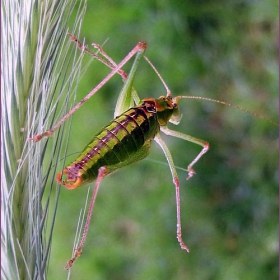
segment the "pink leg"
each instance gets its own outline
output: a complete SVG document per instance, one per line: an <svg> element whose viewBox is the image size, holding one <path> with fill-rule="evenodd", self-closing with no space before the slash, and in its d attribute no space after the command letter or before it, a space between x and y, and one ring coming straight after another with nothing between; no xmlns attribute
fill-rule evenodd
<svg viewBox="0 0 280 280"><path fill-rule="evenodd" d="M169 165L172 174L173 182L175 186L176 203L177 217L177 238L181 248L189 252L188 248L185 244L182 238L181 225L180 205L180 185L178 177L173 160L170 152L167 146L160 136L159 132L154 139L159 145L162 149L165 155Z"/></svg>
<svg viewBox="0 0 280 280"><path fill-rule="evenodd" d="M105 167L101 167L98 171L98 177L97 177L94 189L89 208L86 220L82 237L77 249L76 250L72 259L68 260L66 265L65 268L67 270L72 266L74 262L82 253L82 249L84 245L88 231L93 210L94 205L101 181L107 174L107 168Z"/></svg>
<svg viewBox="0 0 280 280"><path fill-rule="evenodd" d="M101 55L105 57L108 61L105 60L100 57L96 54L92 52L85 46L74 36L70 33L68 33L72 42L75 42L77 46L80 50L85 52L87 53L105 65L112 69L116 68L117 66L117 65L104 51L100 46L100 45L93 43L92 45L96 48L97 48ZM120 69L117 73L121 76L123 80L125 80L127 76L127 75L124 71Z"/></svg>
<svg viewBox="0 0 280 280"><path fill-rule="evenodd" d="M111 57L106 54L106 53L99 44L93 43L92 42L92 46L97 49L98 49L99 53L110 62L107 64L106 62L106 65L112 69L113 69L117 67L117 63L115 63ZM127 73L120 69L118 73L122 78L125 81L128 75L127 74ZM103 63L105 64L104 61Z"/></svg>
<svg viewBox="0 0 280 280"><path fill-rule="evenodd" d="M77 110L89 99L101 88L117 73L119 73L121 69L134 55L138 56L143 55L144 52L147 46L146 42L139 42L128 54L116 67L112 66L112 70L98 85L79 102L63 117L62 117L60 121L47 131L41 134L38 134L32 137L33 138L28 138L28 140L32 140L36 142L40 141L43 137L47 137L51 136L53 132L57 129Z"/></svg>
<svg viewBox="0 0 280 280"><path fill-rule="evenodd" d="M177 217L177 239L180 245L181 249L186 250L188 253L189 251L189 250L187 246L185 244L182 238L181 225L180 205L180 185L178 177L177 178L173 178L173 182L175 186L176 197L176 201Z"/></svg>

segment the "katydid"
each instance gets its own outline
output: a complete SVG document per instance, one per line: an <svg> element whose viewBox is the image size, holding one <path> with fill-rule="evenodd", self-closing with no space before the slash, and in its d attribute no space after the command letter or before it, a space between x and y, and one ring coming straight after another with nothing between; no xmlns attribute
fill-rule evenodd
<svg viewBox="0 0 280 280"><path fill-rule="evenodd" d="M150 61L144 55L147 45L145 42L138 43L126 57L118 64L113 61L98 44L93 44L94 47L98 49L103 58L93 53L86 47L81 44L73 35L69 34L71 38L81 50L88 53L112 69L110 73L84 98L75 106L53 127L49 130L41 134L35 136L30 140L39 141L45 136L48 137L87 100L95 93L116 74L120 75L124 81L124 85L118 98L113 120L99 132L80 154L75 161L63 169L57 176L57 182L69 189L74 189L90 182L96 181L85 224L83 235L72 259L67 262L66 268L71 267L73 263L81 254L85 241L95 201L100 184L103 178L122 167L141 160L148 155L151 145L153 139L160 146L164 153L169 165L175 187L177 216L177 239L182 249L189 251L182 238L181 228L180 207L180 186L178 177L174 163L170 152L167 146L160 136L160 131L168 135L186 140L202 146L202 150L189 165L187 169L188 173L187 179L191 178L195 173L193 166L209 149L209 144L204 141L183 133L172 130L166 126L169 121L175 124L180 122L181 116L178 107L178 103L180 99L189 98L206 100L219 103L237 108L279 125L265 118L238 107L225 102L207 98L191 96L181 96L173 97L165 82ZM141 101L133 87L133 82L139 62L143 56L155 71L159 78L162 82L166 90L166 96L161 96L158 98L146 98ZM136 57L128 76L121 68L134 56Z"/></svg>

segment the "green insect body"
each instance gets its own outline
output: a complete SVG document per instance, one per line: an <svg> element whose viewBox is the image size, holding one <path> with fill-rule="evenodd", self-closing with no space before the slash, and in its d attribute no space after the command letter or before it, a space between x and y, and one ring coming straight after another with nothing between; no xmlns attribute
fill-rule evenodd
<svg viewBox="0 0 280 280"><path fill-rule="evenodd" d="M91 182L97 179L99 168L106 167L106 175L107 175L122 167L141 160L148 155L151 145L151 141L159 131L161 125L166 125L173 113L178 115L177 104L172 102L171 98L161 97L158 99L148 98L141 101L139 105L129 109L118 117L117 117L107 126L102 129L85 148L83 152L79 155L75 161L65 168L62 172L57 175L58 182L67 188L72 189L81 186L85 183ZM61 175L65 175L66 179L62 182Z"/></svg>
<svg viewBox="0 0 280 280"><path fill-rule="evenodd" d="M72 41L76 43L77 47L83 51L89 54L110 68L111 72L89 93L68 112L58 123L44 133L35 135L28 139L38 142L44 137L48 137L78 109L106 83L116 74L120 75L124 81L124 85L119 95L117 102L113 121L101 130L85 148L75 161L63 169L57 176L57 181L69 189L74 189L87 183L95 181L95 184L82 236L80 241L71 259L66 264L65 269L70 268L75 260L81 255L88 231L93 209L101 181L104 177L120 168L143 159L148 155L151 145L153 139L161 148L167 160L171 173L175 189L177 220L177 239L182 249L190 252L182 238L181 225L180 202L180 185L179 180L171 154L167 146L161 137L160 132L202 146L200 153L192 160L187 169L188 173L187 179L191 178L195 173L193 167L198 161L209 149L209 144L204 141L183 133L168 128L166 123L170 122L177 124L182 120L178 108L178 103L180 99L196 99L205 100L218 103L237 108L267 121L278 126L279 124L257 115L237 106L232 105L226 102L203 97L191 96L179 96L173 97L168 87L158 72L149 60L144 54L147 47L146 42L139 42L127 55L119 64L115 63L103 50L98 44L92 44L104 58L93 53L71 34L69 34ZM146 98L141 101L133 87L133 83L135 75L139 62L143 56L154 70L163 84L166 90L166 97L162 96L157 99L153 98ZM121 68L134 56L136 57L128 75Z"/></svg>
<svg viewBox="0 0 280 280"><path fill-rule="evenodd" d="M45 133L34 135L30 140L39 141L44 137L48 137L87 100L101 88L111 78L116 74L120 74L125 84L120 93L118 98L113 121L101 130L85 148L75 161L63 169L57 176L57 181L69 189L74 189L87 183L95 181L95 185L86 220L83 234L79 244L76 248L72 258L67 262L66 269L70 268L75 260L81 255L87 234L93 209L100 184L103 178L122 167L141 160L148 155L151 145L153 139L161 148L168 162L175 188L177 219L177 238L181 248L189 253L189 250L182 239L181 226L180 203L180 185L179 180L171 154L167 146L161 137L160 132L202 146L200 153L192 160L187 169L188 173L187 179L191 178L195 173L193 167L198 161L209 149L209 144L204 141L183 133L168 128L166 123L170 122L177 124L182 120L178 108L178 103L180 99L196 99L205 100L218 103L237 108L241 110L266 120L278 126L278 124L241 108L222 101L216 100L210 98L191 96L179 96L173 97L170 91L161 76L149 60L144 54L147 46L146 42L139 42L118 65L107 55L99 45L92 44L106 60L93 53L71 34L69 34L73 42L75 42L78 48L86 52L106 65L112 70L91 92L78 103L55 125ZM139 62L143 56L154 70L166 89L166 96L162 96L157 99L153 98L146 98L141 101L133 87L133 82ZM128 76L121 68L134 56L136 57Z"/></svg>
<svg viewBox="0 0 280 280"><path fill-rule="evenodd" d="M36 135L30 139L35 141L39 141L44 137L48 137L87 100L101 88L113 75L118 74L122 77L124 84L118 98L114 115L114 120L107 126L102 129L85 148L75 161L63 169L57 176L57 181L69 189L74 189L87 183L95 181L95 185L90 203L82 237L71 259L67 262L66 269L70 268L75 260L81 255L86 238L95 202L100 185L103 178L122 167L141 160L148 155L151 145L153 139L161 148L168 162L175 188L177 219L177 238L181 248L189 252L188 248L182 239L180 209L180 187L179 180L171 154L167 146L161 137L160 132L175 137L198 144L202 146L202 150L188 166L188 180L195 174L193 166L199 159L210 148L207 142L168 128L166 123L170 122L177 124L180 122L181 116L178 109L178 103L180 99L191 97L186 96L180 96L172 97L171 93L159 73L144 54L147 46L146 42L139 42L118 65L105 53L99 45L95 44L93 46L97 48L106 61L94 54L80 43L73 35L69 34L72 41L74 41L79 49L88 53L112 69L110 73L85 97L70 110L59 122L46 132ZM143 56L154 70L162 82L166 89L166 96L161 96L157 99L153 98L146 98L141 101L133 87L133 83L135 75L139 62ZM128 75L121 68L135 55L135 59Z"/></svg>

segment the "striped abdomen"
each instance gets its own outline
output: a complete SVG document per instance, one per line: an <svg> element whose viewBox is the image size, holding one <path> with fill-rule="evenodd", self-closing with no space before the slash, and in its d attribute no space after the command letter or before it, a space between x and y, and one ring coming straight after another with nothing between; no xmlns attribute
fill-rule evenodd
<svg viewBox="0 0 280 280"><path fill-rule="evenodd" d="M150 101L144 101L141 105L131 108L115 119L107 126L102 129L85 148L76 160L64 169L63 174L67 175L67 179L62 183L70 188L74 188L85 182L94 181L97 177L99 168L103 166L107 167L107 172L110 173L119 168L126 165L141 159L148 155L146 153L140 154L138 158L134 156L143 148L144 145L149 145L150 140L154 138L155 134L159 131L159 124L157 119L156 108L154 103ZM79 180L78 184L74 186L77 180Z"/></svg>

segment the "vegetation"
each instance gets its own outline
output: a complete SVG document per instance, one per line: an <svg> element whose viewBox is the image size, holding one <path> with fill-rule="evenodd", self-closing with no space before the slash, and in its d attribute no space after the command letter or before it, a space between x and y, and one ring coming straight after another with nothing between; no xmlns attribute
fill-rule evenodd
<svg viewBox="0 0 280 280"><path fill-rule="evenodd" d="M180 108L184 116L179 126L170 127L209 142L210 149L195 166L196 175L186 182L187 172L178 169L181 185L182 231L184 240L190 249L189 254L181 250L176 238L176 209L174 188L166 161L159 147L154 144L150 156L141 162L124 168L113 174L102 182L93 214L91 226L82 256L75 263L71 272L71 279L232 279L278 279L278 176L277 167L278 141L277 126L233 108L198 100L182 100ZM164 78L174 95L190 95L210 97L239 106L276 121L278 113L278 47L277 36L278 24L277 5L275 1L156 1L96 1L89 1L80 32L73 31L75 36L85 40L88 47L93 42L101 44L106 41L103 48L118 63L134 46L138 41L148 41L148 48L146 54ZM50 169L53 177L62 168L64 159L68 164L76 156L98 131L112 119L115 104L122 85L121 77L116 76L107 84L73 116L70 136L56 132L52 138L30 146L39 154L45 150L44 145L48 143L46 153L39 159L44 163L43 177ZM61 189L55 219L51 252L48 268L48 279L65 279L68 273L62 269L70 257L80 210L84 205L88 189L84 188L72 191ZM165 89L149 65L143 60L140 64L134 86L140 97L157 97L165 94ZM84 54L82 73L86 69L81 80L75 79L78 84L76 101L86 95L109 71L106 67ZM201 148L191 143L163 136L178 167L186 168ZM57 136L64 145L56 161L63 159L59 164L48 169L46 163L52 156ZM65 98L58 96L58 108L64 108ZM56 182L49 180L46 188L57 188ZM50 120L46 127L50 126L54 112L50 112ZM70 84L66 77L59 83ZM53 190L49 197L55 201L55 195ZM71 62L74 55L65 53ZM45 191L43 199L48 199L49 192ZM77 51L73 43L69 51ZM124 71L129 71L131 64L127 64ZM23 142L31 134L24 134ZM34 127L32 132L37 132L39 127ZM67 40L65 29L63 40Z"/></svg>

